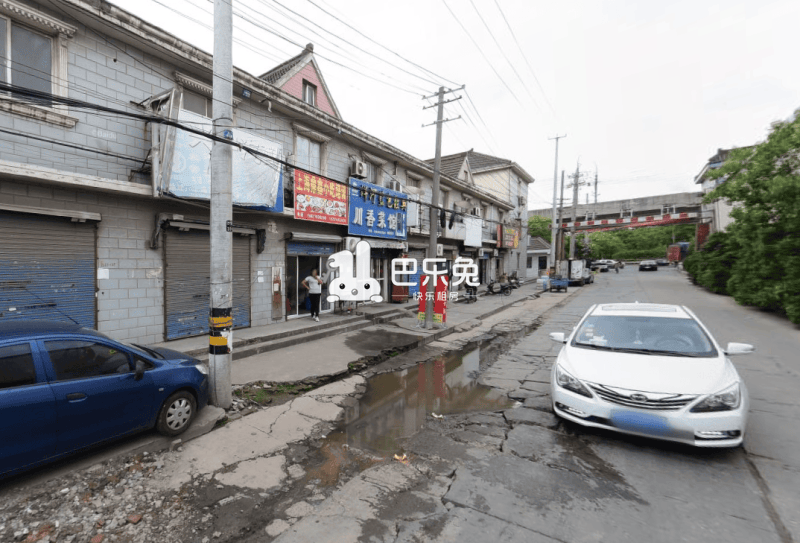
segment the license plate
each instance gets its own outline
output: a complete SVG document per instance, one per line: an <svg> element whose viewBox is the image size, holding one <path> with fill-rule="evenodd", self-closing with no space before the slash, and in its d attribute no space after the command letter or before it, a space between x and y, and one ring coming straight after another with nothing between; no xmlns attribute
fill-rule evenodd
<svg viewBox="0 0 800 543"><path fill-rule="evenodd" d="M616 411L611 413L611 421L614 426L623 430L632 431L654 435L665 435L670 433L672 429L667 419L659 416L650 414L630 411Z"/></svg>

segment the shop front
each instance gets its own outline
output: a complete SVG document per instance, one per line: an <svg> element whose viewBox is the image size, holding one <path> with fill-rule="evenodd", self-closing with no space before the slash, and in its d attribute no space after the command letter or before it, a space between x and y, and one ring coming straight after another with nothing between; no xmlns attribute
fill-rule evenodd
<svg viewBox="0 0 800 543"><path fill-rule="evenodd" d="M286 290L286 312L287 320L311 315L311 301L308 290L303 287L302 282L315 268L320 276L327 277L327 258L337 251L337 244L342 242L342 238L338 236L313 234L291 233L286 241L286 274L285 278ZM327 300L328 289L326 285L322 291L320 306L320 313L328 313L333 311L333 306Z"/></svg>
<svg viewBox="0 0 800 543"><path fill-rule="evenodd" d="M402 256L408 250L407 239L407 210L408 204L407 195L350 177L349 199L348 246L354 246L361 239L370 243L370 269L371 277L377 280L380 285L384 301L391 300L392 291L391 270L391 261Z"/></svg>

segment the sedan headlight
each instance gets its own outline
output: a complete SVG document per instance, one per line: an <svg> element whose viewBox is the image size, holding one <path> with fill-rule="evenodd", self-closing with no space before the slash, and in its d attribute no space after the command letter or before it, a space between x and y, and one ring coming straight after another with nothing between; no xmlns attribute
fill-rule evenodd
<svg viewBox="0 0 800 543"><path fill-rule="evenodd" d="M740 385L738 382L718 392L707 397L690 410L692 412L708 412L734 410L739 407L741 400L741 394Z"/></svg>
<svg viewBox="0 0 800 543"><path fill-rule="evenodd" d="M563 369L560 365L556 365L556 383L561 387L581 395L591 398L592 396L588 389L577 379Z"/></svg>
<svg viewBox="0 0 800 543"><path fill-rule="evenodd" d="M208 369L205 364L200 363L196 364L195 363L195 368L202 374L207 376L209 372L208 373Z"/></svg>

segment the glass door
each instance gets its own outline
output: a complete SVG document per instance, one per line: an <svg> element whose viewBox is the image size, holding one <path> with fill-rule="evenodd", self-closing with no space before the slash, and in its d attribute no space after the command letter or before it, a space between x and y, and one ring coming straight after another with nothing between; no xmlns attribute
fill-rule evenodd
<svg viewBox="0 0 800 543"><path fill-rule="evenodd" d="M311 314L311 302L308 289L303 286L303 281L311 274L312 270L316 269L320 277L324 278L323 258L327 257L300 255L296 256L287 256L287 305L286 310L287 318L295 318ZM327 301L328 290L327 285L322 289L320 304L320 312L332 312L332 306Z"/></svg>

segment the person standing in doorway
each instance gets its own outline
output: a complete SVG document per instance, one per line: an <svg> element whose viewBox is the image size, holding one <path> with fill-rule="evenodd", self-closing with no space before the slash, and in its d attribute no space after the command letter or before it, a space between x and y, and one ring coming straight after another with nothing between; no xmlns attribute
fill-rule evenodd
<svg viewBox="0 0 800 543"><path fill-rule="evenodd" d="M323 280L319 277L317 269L312 269L311 274L302 281L302 285L309 291L309 295L311 302L311 316L315 321L319 322L320 301L323 283Z"/></svg>

